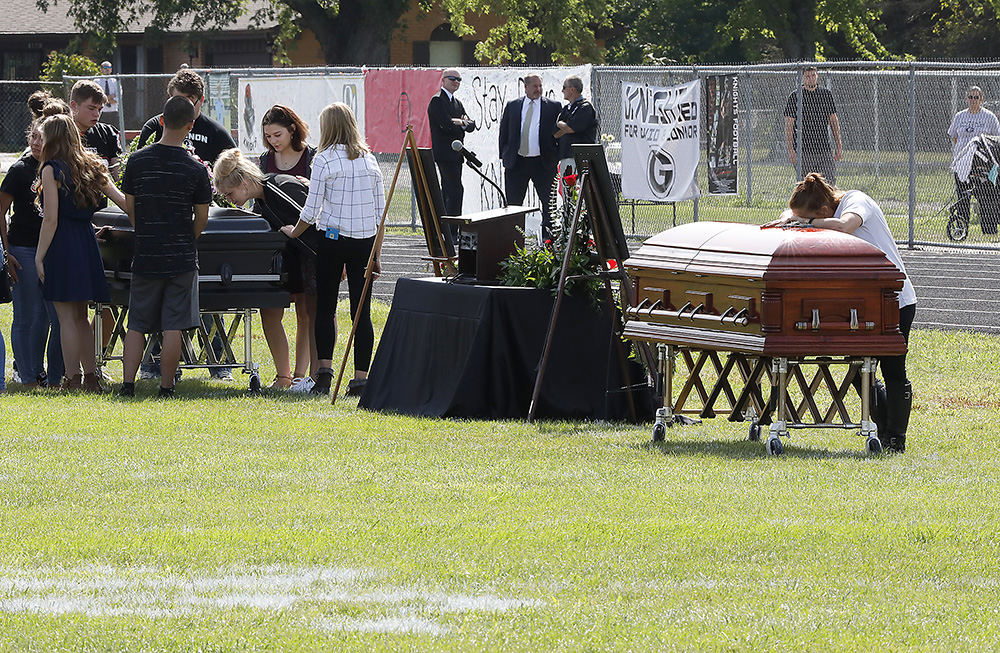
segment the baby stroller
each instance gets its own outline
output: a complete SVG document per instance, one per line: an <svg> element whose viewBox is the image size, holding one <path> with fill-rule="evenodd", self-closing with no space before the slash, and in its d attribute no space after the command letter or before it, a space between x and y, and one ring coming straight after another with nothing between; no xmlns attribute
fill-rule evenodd
<svg viewBox="0 0 1000 653"><path fill-rule="evenodd" d="M955 160L954 171L960 182L968 184L967 188L959 192L957 200L947 207L948 219L946 227L946 234L949 239L956 242L965 240L969 233L970 198L975 197L979 206L980 221L985 234L996 230L997 219L1000 214L1000 192L997 187L1000 182L1000 137L983 134L972 139Z"/></svg>

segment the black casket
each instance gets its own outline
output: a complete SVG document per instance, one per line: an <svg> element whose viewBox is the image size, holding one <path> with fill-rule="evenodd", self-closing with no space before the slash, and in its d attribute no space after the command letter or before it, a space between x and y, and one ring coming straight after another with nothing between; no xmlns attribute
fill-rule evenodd
<svg viewBox="0 0 1000 653"><path fill-rule="evenodd" d="M197 241L199 268L199 303L202 311L219 311L231 309L288 307L290 298L283 285L283 255L288 239L283 234L273 231L267 221L258 215L241 210L210 206L208 223ZM111 289L113 304L127 306L135 239L134 230L126 214L115 207L95 213L93 221L96 227L111 227L100 243L100 250Z"/></svg>

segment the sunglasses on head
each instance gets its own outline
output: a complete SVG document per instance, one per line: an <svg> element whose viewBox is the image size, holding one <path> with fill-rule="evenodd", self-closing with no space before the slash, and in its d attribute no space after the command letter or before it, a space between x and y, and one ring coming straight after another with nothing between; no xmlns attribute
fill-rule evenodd
<svg viewBox="0 0 1000 653"><path fill-rule="evenodd" d="M457 76L445 76L445 79L452 81L458 82L462 82L462 78Z"/></svg>

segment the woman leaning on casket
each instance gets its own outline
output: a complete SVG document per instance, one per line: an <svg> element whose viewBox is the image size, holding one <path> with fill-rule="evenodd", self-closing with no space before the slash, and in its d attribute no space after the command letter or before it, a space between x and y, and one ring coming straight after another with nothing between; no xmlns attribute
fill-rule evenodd
<svg viewBox="0 0 1000 653"><path fill-rule="evenodd" d="M778 220L764 226L770 227L791 226L807 226L838 231L854 235L879 248L905 275L906 271L883 212L874 200L862 191L854 190L844 191L830 185L817 173L809 173L795 188L789 200L789 207ZM886 412L886 434L878 434L884 445L901 453L905 448L905 440L912 400L911 385L906 376L905 363L906 355L880 357L879 362L885 382L887 399ZM907 343L916 308L916 297L913 285L907 276L898 297L900 308L899 328Z"/></svg>

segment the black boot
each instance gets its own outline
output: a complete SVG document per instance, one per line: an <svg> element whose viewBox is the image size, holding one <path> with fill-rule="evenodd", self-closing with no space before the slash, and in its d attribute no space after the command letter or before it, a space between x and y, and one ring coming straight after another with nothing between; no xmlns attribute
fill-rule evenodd
<svg viewBox="0 0 1000 653"><path fill-rule="evenodd" d="M912 404L912 387L910 382L897 382L886 382L887 410L887 433L885 438L881 438L884 447L897 452L905 452L905 441Z"/></svg>
<svg viewBox="0 0 1000 653"><path fill-rule="evenodd" d="M310 391L312 394L321 395L329 395L332 381L333 371L331 368L324 368L326 367L318 369L315 378L316 382Z"/></svg>
<svg viewBox="0 0 1000 653"><path fill-rule="evenodd" d="M870 396L870 419L876 424L878 437L884 445L888 431L888 415L886 386L881 381L876 379L871 387Z"/></svg>

